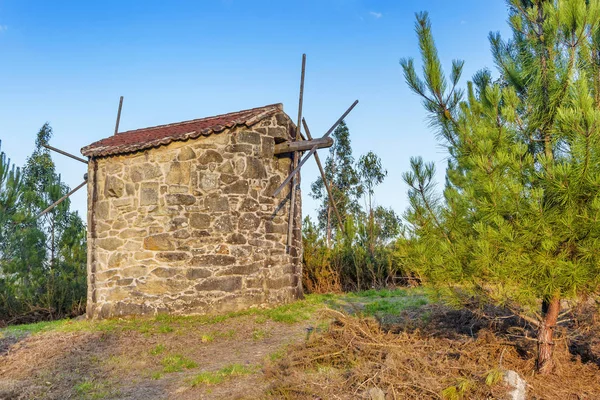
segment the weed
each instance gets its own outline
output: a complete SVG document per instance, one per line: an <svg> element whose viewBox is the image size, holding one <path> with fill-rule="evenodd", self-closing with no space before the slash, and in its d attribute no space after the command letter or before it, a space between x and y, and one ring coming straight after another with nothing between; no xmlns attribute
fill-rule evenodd
<svg viewBox="0 0 600 400"><path fill-rule="evenodd" d="M189 369L196 368L197 364L193 361L181 355L174 355L172 356L167 356L162 359L161 363L163 366L163 372L166 373L176 372L180 372L184 369Z"/></svg>
<svg viewBox="0 0 600 400"><path fill-rule="evenodd" d="M487 373L485 380L485 382L488 386L492 386L499 382L502 379L503 375L502 371L496 368L491 370Z"/></svg>
<svg viewBox="0 0 600 400"><path fill-rule="evenodd" d="M151 375L151 379L154 380L158 380L162 378L163 374L160 372L155 372Z"/></svg>
<svg viewBox="0 0 600 400"><path fill-rule="evenodd" d="M150 354L153 355L158 355L162 353L166 350L166 347L162 344L157 344L151 351L150 349Z"/></svg>
<svg viewBox="0 0 600 400"><path fill-rule="evenodd" d="M263 339L268 336L268 332L266 330L262 329L255 329L252 333L252 338L254 341L258 341Z"/></svg>
<svg viewBox="0 0 600 400"><path fill-rule="evenodd" d="M162 333L168 333L173 332L174 328L170 326L165 324L161 324L158 329L159 332Z"/></svg>
<svg viewBox="0 0 600 400"><path fill-rule="evenodd" d="M209 343L213 341L214 339L214 335L212 334L204 334L202 335L201 336L201 342L204 343Z"/></svg>
<svg viewBox="0 0 600 400"><path fill-rule="evenodd" d="M192 386L205 385L211 385L218 384L232 377L237 376L250 374L255 372L256 368L251 367L247 367L243 365L239 364L231 364L217 371L209 372L203 372L194 377L191 383Z"/></svg>
<svg viewBox="0 0 600 400"><path fill-rule="evenodd" d="M285 349L281 349L269 355L269 359L272 363L273 362L277 361L283 358L285 354Z"/></svg>
<svg viewBox="0 0 600 400"><path fill-rule="evenodd" d="M88 380L81 382L74 386L75 392L81 397L89 399L104 399L109 395L108 391L104 390L104 384L99 383Z"/></svg>

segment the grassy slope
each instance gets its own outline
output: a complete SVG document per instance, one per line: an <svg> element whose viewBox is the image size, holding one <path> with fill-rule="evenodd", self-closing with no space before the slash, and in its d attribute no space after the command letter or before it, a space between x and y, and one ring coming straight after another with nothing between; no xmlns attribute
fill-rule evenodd
<svg viewBox="0 0 600 400"><path fill-rule="evenodd" d="M422 289L398 289L339 295L310 295L304 300L266 310L255 309L216 316L193 316L187 317L162 315L152 318L127 318L97 321L79 321L67 320L15 326L0 330L0 398L29 398L134 399L167 398L180 399L217 398L329 398L335 394L348 399L363 395L369 390L382 388L391 398L491 398L504 392L500 382L502 368L514 369L527 378L532 393L548 383L527 375L531 369L527 347L513 341L499 328L493 331L464 310L452 310L435 303L427 291ZM599 389L596 365L573 362L568 351L559 352L565 364L551 383L567 394L593 393Z"/></svg>

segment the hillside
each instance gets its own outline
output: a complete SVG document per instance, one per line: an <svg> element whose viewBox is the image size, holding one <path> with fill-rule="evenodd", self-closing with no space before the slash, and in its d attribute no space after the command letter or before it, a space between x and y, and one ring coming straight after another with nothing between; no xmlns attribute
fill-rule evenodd
<svg viewBox="0 0 600 400"><path fill-rule="evenodd" d="M268 310L254 310L218 316L113 319L96 322L66 320L11 327L1 330L0 353L0 399L179 399L336 398L413 399L503 398L507 390L500 379L503 369L515 370L528 381L529 398L562 399L595 399L600 391L597 361L589 358L595 354L592 348L582 357L571 354L577 349L571 341L571 353L564 339L558 343L557 352L560 367L555 376L532 375L533 343L523 338L527 331L511 318L477 316L468 310L454 310L436 303L421 288L390 291L370 291L346 295L308 296L305 300Z"/></svg>

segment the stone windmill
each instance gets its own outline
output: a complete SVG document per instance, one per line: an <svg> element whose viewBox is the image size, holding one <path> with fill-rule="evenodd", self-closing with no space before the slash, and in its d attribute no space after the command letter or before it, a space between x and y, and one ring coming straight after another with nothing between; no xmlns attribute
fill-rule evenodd
<svg viewBox="0 0 600 400"><path fill-rule="evenodd" d="M50 146L45 147L87 164L86 181L42 212L47 212L88 182L88 317L95 318L136 314L177 313L182 314L238 310L246 307L291 301L302 295L301 197L298 189L300 168L314 155L331 201L333 195L316 151L334 145L330 135L356 105L356 100L321 138L313 139L302 113L306 58L303 54L297 125L284 111L281 103L209 117L117 133L122 104L120 99L115 134L82 148L86 160ZM342 226L336 205L332 202L341 230Z"/></svg>

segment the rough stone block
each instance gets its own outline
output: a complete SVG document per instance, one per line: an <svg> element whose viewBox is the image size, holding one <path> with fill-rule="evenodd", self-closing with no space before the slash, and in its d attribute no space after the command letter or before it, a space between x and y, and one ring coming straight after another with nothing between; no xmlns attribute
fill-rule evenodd
<svg viewBox="0 0 600 400"><path fill-rule="evenodd" d="M159 195L158 190L158 183L148 182L144 182L141 184L140 195L140 205L153 205L158 204Z"/></svg>
<svg viewBox="0 0 600 400"><path fill-rule="evenodd" d="M215 275L217 276L238 275L249 275L254 274L258 272L263 265L259 263L252 263L254 264L232 266L218 271Z"/></svg>
<svg viewBox="0 0 600 400"><path fill-rule="evenodd" d="M210 163L220 163L224 160L220 153L214 150L204 150L198 157L198 162L203 165L206 165Z"/></svg>
<svg viewBox="0 0 600 400"><path fill-rule="evenodd" d="M228 197L224 196L216 195L209 195L205 200L205 205L208 210L212 212L225 211L229 211L229 201Z"/></svg>
<svg viewBox="0 0 600 400"><path fill-rule="evenodd" d="M223 215L223 216L217 218L214 223L214 228L216 231L223 232L230 232L233 230L234 226L233 220L231 216L227 215Z"/></svg>
<svg viewBox="0 0 600 400"><path fill-rule="evenodd" d="M165 197L167 204L172 205L193 205L196 201L196 197L192 195L186 194L166 194Z"/></svg>
<svg viewBox="0 0 600 400"><path fill-rule="evenodd" d="M156 259L159 261L166 262L173 262L184 261L190 258L189 254L188 254L184 252L161 252L156 255Z"/></svg>
<svg viewBox="0 0 600 400"><path fill-rule="evenodd" d="M261 137L259 133L251 131L243 131L238 133L236 138L238 143L245 143L257 145L261 143Z"/></svg>
<svg viewBox="0 0 600 400"><path fill-rule="evenodd" d="M249 186L247 181L243 180L238 180L238 181L228 186L223 189L223 193L228 194L234 194L243 195L248 193Z"/></svg>
<svg viewBox="0 0 600 400"><path fill-rule="evenodd" d="M210 227L211 218L209 214L197 213L193 213L191 214L190 215L190 226L195 229L206 229Z"/></svg>
<svg viewBox="0 0 600 400"><path fill-rule="evenodd" d="M188 163L175 161L170 164L168 172L166 177L165 182L170 185L189 185L190 179L190 164Z"/></svg>
<svg viewBox="0 0 600 400"><path fill-rule="evenodd" d="M255 157L247 157L246 162L246 169L244 173L244 177L251 179L263 179L267 177L266 169L263 163L259 158Z"/></svg>
<svg viewBox="0 0 600 400"><path fill-rule="evenodd" d="M240 216L238 223L238 226L240 230L255 230L259 227L261 219L259 217L252 213L245 213Z"/></svg>
<svg viewBox="0 0 600 400"><path fill-rule="evenodd" d="M208 191L217 189L219 186L219 174L210 172L199 172L198 188L202 190Z"/></svg>
<svg viewBox="0 0 600 400"><path fill-rule="evenodd" d="M123 196L124 192L125 186L124 182L119 178L115 176L107 176L105 183L105 197L119 197Z"/></svg>
<svg viewBox="0 0 600 400"><path fill-rule="evenodd" d="M246 238L243 234L239 233L234 233L227 237L227 242L231 244L245 244L247 243L247 239Z"/></svg>
<svg viewBox="0 0 600 400"><path fill-rule="evenodd" d="M144 238L144 248L148 250L165 251L174 250L175 246L169 234L158 234Z"/></svg>
<svg viewBox="0 0 600 400"><path fill-rule="evenodd" d="M203 282L195 286L196 291L215 291L234 292L242 289L242 276L228 276L226 277L218 277L208 278Z"/></svg>
<svg viewBox="0 0 600 400"><path fill-rule="evenodd" d="M151 273L153 275L162 278L169 278L175 276L179 271L178 269L172 268L159 267L152 270Z"/></svg>
<svg viewBox="0 0 600 400"><path fill-rule="evenodd" d="M226 266L234 264L236 262L236 258L230 255L206 254L208 255L194 256L191 261L191 264L195 266L205 266L209 267L214 266Z"/></svg>
<svg viewBox="0 0 600 400"><path fill-rule="evenodd" d="M186 278L192 280L194 280L206 278L212 275L212 271L210 269L204 268L191 268L186 271Z"/></svg>
<svg viewBox="0 0 600 400"><path fill-rule="evenodd" d="M110 237L102 239L97 239L97 246L105 250L112 251L116 250L124 244L123 240L119 239L115 237Z"/></svg>
<svg viewBox="0 0 600 400"><path fill-rule="evenodd" d="M185 161L195 159L196 155L193 149L189 146L184 146L186 147L181 148L179 152L178 159L180 161Z"/></svg>
<svg viewBox="0 0 600 400"><path fill-rule="evenodd" d="M227 185L231 184L239 180L239 176L233 174L227 173L221 173L220 178L221 183Z"/></svg>

